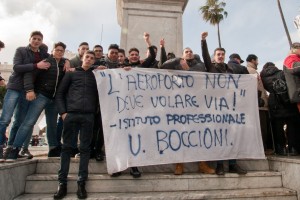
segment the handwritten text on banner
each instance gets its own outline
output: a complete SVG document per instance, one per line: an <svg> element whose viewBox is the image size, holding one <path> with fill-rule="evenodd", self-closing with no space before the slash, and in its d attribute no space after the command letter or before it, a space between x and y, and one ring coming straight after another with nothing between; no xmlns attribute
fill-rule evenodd
<svg viewBox="0 0 300 200"><path fill-rule="evenodd" d="M168 70L146 69L135 69L127 71L123 69L103 70L95 71L98 88L103 125L105 142L108 173L120 171L132 166L140 166L209 160L245 159L243 158L260 159L265 158L262 144L257 103L257 79L254 75L220 74Z"/></svg>

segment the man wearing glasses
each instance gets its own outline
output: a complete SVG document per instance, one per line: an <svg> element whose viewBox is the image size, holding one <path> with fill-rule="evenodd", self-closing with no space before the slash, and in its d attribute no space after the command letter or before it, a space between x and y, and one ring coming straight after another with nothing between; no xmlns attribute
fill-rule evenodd
<svg viewBox="0 0 300 200"><path fill-rule="evenodd" d="M36 69L30 72L24 73L24 87L26 94L26 100L30 102L24 120L18 130L13 144L13 149L8 156L7 161L12 161L16 160L19 152L20 148L26 139L32 132L34 126L43 110L45 109L46 120L47 126L47 137L49 149L48 157L59 157L61 152L60 139L57 135L56 129L58 112L54 100L58 87L67 67L65 66L69 65L69 61L64 58L63 57L66 47L65 43L59 42L54 44L51 56L43 61L49 63L50 66L47 70L43 69Z"/></svg>

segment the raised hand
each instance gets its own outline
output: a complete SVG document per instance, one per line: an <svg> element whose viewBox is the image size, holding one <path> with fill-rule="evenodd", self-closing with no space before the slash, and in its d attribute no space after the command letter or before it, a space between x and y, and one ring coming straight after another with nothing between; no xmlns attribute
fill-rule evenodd
<svg viewBox="0 0 300 200"><path fill-rule="evenodd" d="M202 40L205 40L208 35L208 32L202 32L201 35Z"/></svg>
<svg viewBox="0 0 300 200"><path fill-rule="evenodd" d="M144 32L144 39L148 46L149 48L151 45L150 38L150 34L146 32Z"/></svg>
<svg viewBox="0 0 300 200"><path fill-rule="evenodd" d="M163 37L160 41L160 47L164 47L165 45L165 41Z"/></svg>

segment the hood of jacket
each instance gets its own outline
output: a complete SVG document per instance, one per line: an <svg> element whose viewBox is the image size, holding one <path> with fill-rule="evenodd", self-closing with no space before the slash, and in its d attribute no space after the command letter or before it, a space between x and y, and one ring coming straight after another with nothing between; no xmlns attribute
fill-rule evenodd
<svg viewBox="0 0 300 200"><path fill-rule="evenodd" d="M266 77L271 76L275 74L280 71L283 71L279 69L275 66L272 66L270 65L266 67L261 71L260 76L262 77Z"/></svg>

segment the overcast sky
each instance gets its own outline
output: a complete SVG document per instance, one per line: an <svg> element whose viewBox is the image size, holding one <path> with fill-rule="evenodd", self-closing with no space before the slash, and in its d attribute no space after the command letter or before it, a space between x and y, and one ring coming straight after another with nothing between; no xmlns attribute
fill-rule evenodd
<svg viewBox="0 0 300 200"><path fill-rule="evenodd" d="M116 0L78 0L74 1L64 0L26 0L22 1L18 0L0 0L0 40L4 42L7 47L0 52L0 59L1 63L5 62L12 63L14 52L17 47L27 45L29 35L32 30L39 30L43 32L44 36L44 41L50 48L54 42L61 41L67 44L67 49L76 52L79 43L86 40L91 46L101 43L105 51L110 43L120 43L120 28L117 22L116 9ZM228 16L220 25L222 45L227 50L226 61L231 53L239 53L244 60L248 54L253 53L257 55L260 63L259 68L268 61L275 62L281 69L282 65L282 61L286 56L289 49L289 45L287 40L279 13L276 0L222 0L227 3L225 10L228 12ZM189 0L183 16L183 31L184 47L189 46L197 53L201 55L200 40L200 34L204 31L208 31L209 35L207 39L210 53L218 46L217 37L217 28L203 21L197 9L204 4L206 0ZM293 42L300 41L300 34L295 27L293 23L294 18L300 14L300 0L281 0L283 10L289 31Z"/></svg>

